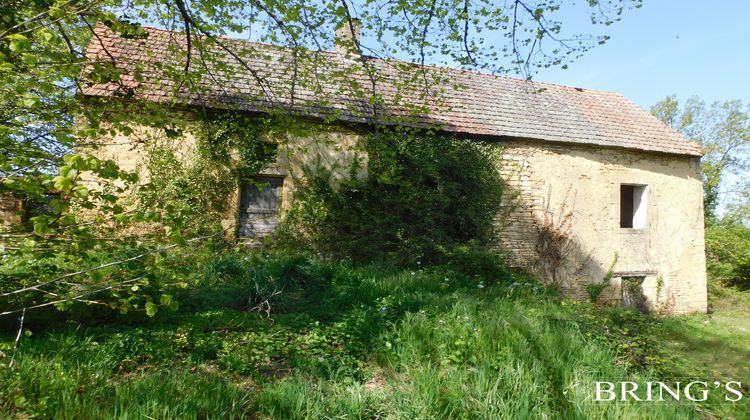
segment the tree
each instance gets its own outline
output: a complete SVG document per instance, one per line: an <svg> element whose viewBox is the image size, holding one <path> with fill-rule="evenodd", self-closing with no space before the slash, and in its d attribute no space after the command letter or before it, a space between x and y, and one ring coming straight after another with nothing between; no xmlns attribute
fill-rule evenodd
<svg viewBox="0 0 750 420"><path fill-rule="evenodd" d="M2 178L57 164L60 156L83 138L97 133L76 131L72 124L74 115L93 111L81 107L74 95L80 88L85 48L91 39L94 22L101 21L125 37L138 37L142 32L136 22L152 24L183 33L187 42L185 51L174 51L180 62L163 70L171 79L183 79L190 70L206 71L196 57L196 50L205 50L206 39L230 50L232 46L222 44L216 36L249 33L253 39L285 46L299 52L332 48L334 30L339 24L352 25L355 16L370 36L358 46L367 54L383 58L395 57L419 63L456 65L496 72L516 72L530 78L535 68L554 65L563 66L588 49L607 40L607 35L570 35L555 18L565 1L440 1L392 2L372 0L351 3L346 0L320 4L299 0L281 2L262 0L231 2L216 0L141 0L136 2L115 0L9 0L0 7L0 66L2 101L0 108L0 134L4 151L0 169ZM607 26L618 20L627 7L640 7L641 0L595 0L576 12L590 12L592 22ZM95 63L85 76L93 81L119 81L123 71L104 63ZM35 153L18 152L20 146ZM241 56L239 51L228 51Z"/></svg>
<svg viewBox="0 0 750 420"><path fill-rule="evenodd" d="M705 153L701 161L701 167L704 189L704 207L706 224L710 224L721 218L748 221L748 172L750 165L750 103L743 105L742 100L736 100L721 102L717 101L707 106L705 102L696 96L691 97L681 106L675 95L671 95L651 107L651 113L671 127L683 133L686 138L701 144Z"/></svg>
<svg viewBox="0 0 750 420"><path fill-rule="evenodd" d="M86 62L86 45L97 40L93 30L98 21L124 37L140 37L144 32L140 24L154 24L183 34L185 47L171 50L175 59L164 62L162 77L174 82L175 90L193 88L192 81L206 74L209 62L229 53L253 75L257 71L247 58L258 52L240 49L219 35L248 35L254 40L287 46L299 71L299 83L306 83L305 70L315 65L315 51L332 48L334 29L343 24L352 30L357 18L369 36L344 47L360 49L373 57L409 59L422 67L404 66L402 70L418 78L425 63L444 64L499 73L515 72L529 79L538 67L565 66L589 48L607 42L606 34L572 35L556 17L567 2L560 0L469 1L425 0L404 3L376 0L324 2L259 0L237 1L213 0L9 0L0 4L0 191L42 200L52 191L51 213L36 215L29 220L34 230L2 233L0 299L18 299L18 305L44 305L54 302L86 301L107 292L114 307L124 311L136 306L152 314L157 300L168 307L172 299L140 295L144 282L160 269L160 256L167 250L181 249L188 242L218 235L218 228L190 230L175 221L189 217L164 219L161 215L175 212L170 203L159 203L167 212L141 207L127 209L117 197L137 183L135 175L121 171L115 164L79 152L92 140L111 133L131 134L134 124L161 127L172 133L180 128L166 109L124 94L121 99L93 106L77 96L85 82L121 83L127 71L108 61ZM577 11L590 14L592 23L606 27L619 19L627 8L640 7L641 0L589 0ZM116 236L114 232L130 224L154 223L163 227L148 236ZM94 172L106 185L92 191L81 181L84 172ZM96 224L82 220L71 208L98 209ZM377 103L377 98L352 82L368 103ZM256 81L270 99L275 95L260 77ZM137 67L129 76L139 78ZM367 60L361 59L363 68L368 69Z"/></svg>

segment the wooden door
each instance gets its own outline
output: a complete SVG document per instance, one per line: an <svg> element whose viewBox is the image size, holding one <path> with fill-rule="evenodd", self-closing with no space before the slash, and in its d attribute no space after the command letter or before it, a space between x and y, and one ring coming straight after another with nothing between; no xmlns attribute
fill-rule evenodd
<svg viewBox="0 0 750 420"><path fill-rule="evenodd" d="M241 187L240 200L240 208L238 234L239 238L247 238L260 239L273 232L279 224L280 216L280 204L283 182L283 178L275 177L258 176L253 178L254 182Z"/></svg>

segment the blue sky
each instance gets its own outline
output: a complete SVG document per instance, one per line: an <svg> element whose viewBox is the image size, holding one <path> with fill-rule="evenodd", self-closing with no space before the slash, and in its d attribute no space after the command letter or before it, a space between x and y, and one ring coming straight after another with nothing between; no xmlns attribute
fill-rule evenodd
<svg viewBox="0 0 750 420"><path fill-rule="evenodd" d="M692 95L698 95L706 101L735 99L750 100L750 0L725 1L669 0L644 0L643 8L626 12L622 21L609 28L610 41L589 51L566 69L545 69L534 76L534 80L619 92L646 109L667 95L674 94L683 100ZM590 25L582 26L579 32L591 31Z"/></svg>
<svg viewBox="0 0 750 420"><path fill-rule="evenodd" d="M583 0L577 0L575 5L565 3L561 10L547 17L562 22L562 35L585 34L605 34L612 37L607 43L589 50L565 69L559 67L543 69L534 75L534 80L586 88L619 92L646 109L668 95L674 94L682 101L693 95L697 95L707 102L741 99L745 102L750 100L750 0L643 0L643 7L625 11L622 20L609 27L591 26L590 11ZM497 47L508 43L506 38L498 41Z"/></svg>
<svg viewBox="0 0 750 420"><path fill-rule="evenodd" d="M643 0L643 8L626 11L622 20L605 29L600 26L592 27L584 0L577 0L575 6L566 5L550 19L561 20L564 34L593 34L604 33L612 37L608 42L587 52L566 69L556 68L544 69L534 75L534 80L586 88L619 92L646 109L669 94L676 94L682 101L695 94L708 102L741 99L745 102L750 101L750 40L750 0ZM241 38L248 38L248 34L232 34Z"/></svg>

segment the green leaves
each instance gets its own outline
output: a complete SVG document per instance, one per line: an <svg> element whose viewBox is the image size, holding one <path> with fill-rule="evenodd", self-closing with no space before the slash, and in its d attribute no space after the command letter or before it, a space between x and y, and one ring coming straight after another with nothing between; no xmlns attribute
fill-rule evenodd
<svg viewBox="0 0 750 420"><path fill-rule="evenodd" d="M26 36L19 34L12 34L7 37L9 43L9 47L8 45L9 50L16 53L20 53L25 51L29 49L31 45L30 41Z"/></svg>
<svg viewBox="0 0 750 420"><path fill-rule="evenodd" d="M717 224L706 229L706 244L707 268L711 280L716 280L728 286L736 287L742 290L750 290L750 229L741 223L733 223L728 225Z"/></svg>
<svg viewBox="0 0 750 420"><path fill-rule="evenodd" d="M178 302L174 299L172 295L161 295L160 300L160 304L165 307L173 311L176 311L179 307Z"/></svg>
<svg viewBox="0 0 750 420"><path fill-rule="evenodd" d="M198 125L196 132L196 139L201 157L222 165L229 165L232 160L231 154L235 152L239 159L231 165L240 179L245 179L250 175L258 173L262 168L275 160L276 156L276 145L261 141L259 133L272 131L273 127L283 127L284 123L267 118L262 118L235 112L226 112L224 113L212 113L204 116Z"/></svg>
<svg viewBox="0 0 750 420"><path fill-rule="evenodd" d="M315 165L305 172L307 183L302 185L295 196L295 207L283 223L277 239L283 245L290 243L308 249L312 247L325 255L369 261L387 259L406 266L444 262L461 245L484 245L493 235L493 221L498 211L504 184L497 171L498 148L473 141L463 141L409 129L382 130L363 139L363 146L368 156L368 179L358 178L356 169L336 188L331 186L333 174ZM306 238L310 243L300 242L300 238Z"/></svg>
<svg viewBox="0 0 750 420"><path fill-rule="evenodd" d="M33 225L33 230L36 235L43 236L51 232L51 229L49 225L50 221L50 217L42 215L43 216L37 216L32 218L31 221Z"/></svg>
<svg viewBox="0 0 750 420"><path fill-rule="evenodd" d="M147 316L151 317L155 316L158 311L158 306L154 303L150 301L149 301L145 303L145 309Z"/></svg>
<svg viewBox="0 0 750 420"><path fill-rule="evenodd" d="M92 64L92 68L86 75L87 79L94 83L102 84L119 82L122 75L125 74L125 70L117 67L111 63L107 63L103 64L99 63Z"/></svg>
<svg viewBox="0 0 750 420"><path fill-rule="evenodd" d="M517 62L515 47L535 49L533 40L561 32L553 17L561 1L527 2L528 9L512 19L504 6L486 2L365 2L322 4L298 0L265 2L249 9L244 1L189 0L186 14L171 2L19 1L0 3L0 192L23 200L27 213L2 246L1 291L49 282L47 287L0 302L0 307L15 307L56 299L72 299L59 307L77 306L76 296L107 304L112 309L126 314L136 308L153 317L161 308L177 309L172 289L186 285L190 274L173 265L169 252L188 252L195 237L219 234L229 195L241 181L277 159L273 134L293 132L283 117L264 118L236 113L213 113L197 117L198 158L188 162L174 152L190 125L183 120L196 116L170 109L166 102L152 103L139 96L151 82L199 97L197 86L217 83L208 68L234 73L238 70L227 64L219 43L227 40L209 36L242 33L251 27L257 39L293 48L295 61L274 63L293 69L295 89L311 92L312 100L323 105L345 93L353 104L351 111L367 119L367 108L394 105L400 107L415 94L437 100L444 80L424 80L411 64L393 68L414 78L396 87L396 104L386 104L381 94L373 93L371 83L354 77L355 65L331 70L323 79L313 51L332 48L334 27L356 15L363 23L362 45L387 56L439 65L440 59L473 68L500 71L512 70ZM357 166L352 164L352 177L337 191L314 179L304 222L323 221L321 230L307 230L324 251L368 258L367 252L397 256L409 263L444 256L452 245L484 240L498 191L488 149L409 132L384 133L381 144L369 143L372 178L356 180ZM143 39L147 34L137 22L165 24L173 31L191 30L191 66L186 73L187 45L179 35L166 58L152 64L140 62L112 63L113 51L122 39ZM128 144L146 150L149 179L140 184L137 173L123 170L95 149L102 143ZM250 90L267 89L265 99L294 96L300 107L305 103L288 86L263 79L258 52L227 41L227 47L250 64L241 71L259 74ZM587 48L571 40L570 46L526 56L564 66L567 54ZM91 31L99 21L116 33L110 45ZM108 91L106 99L85 98L81 90L94 85ZM144 135L145 126L166 137ZM141 276L149 276L151 283L131 282ZM97 53L96 60L85 60L86 51ZM341 88L332 97L330 87L336 83ZM410 118L428 109L415 107ZM383 214L382 221L373 220L372 214ZM261 139L261 132L270 132L269 139Z"/></svg>

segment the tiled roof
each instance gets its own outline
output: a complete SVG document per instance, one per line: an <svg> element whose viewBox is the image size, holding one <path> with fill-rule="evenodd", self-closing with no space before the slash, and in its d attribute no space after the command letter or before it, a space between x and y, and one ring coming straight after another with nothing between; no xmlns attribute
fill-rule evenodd
<svg viewBox="0 0 750 420"><path fill-rule="evenodd" d="M184 60L185 42L184 34L148 28L146 38L126 39L97 24L95 35L86 52L90 61L114 61L115 65L126 70L119 83L97 84L88 83L83 89L83 95L109 97L124 89L131 89L136 97L164 103L259 111L275 106L289 112L316 117L330 117L349 122L369 123L374 117L416 115L419 123L434 123L447 132L502 138L525 138L556 142L596 145L684 155L701 156L701 148L678 133L620 94L523 80L449 68L427 67L421 73L418 66L408 63L364 57L360 59L331 52L303 52L306 60L294 60L292 50L267 44L220 38L220 42L232 51L232 56L217 44L202 47L213 51L203 56L193 44L191 66L207 68L197 79L177 87L159 66L170 62L178 71ZM375 93L382 98L381 107L374 112L363 92L371 92L374 79ZM368 74L363 69L363 61L374 71ZM293 63L306 68L296 71ZM442 92L436 92L437 86L442 86ZM425 83L432 79L439 83Z"/></svg>

